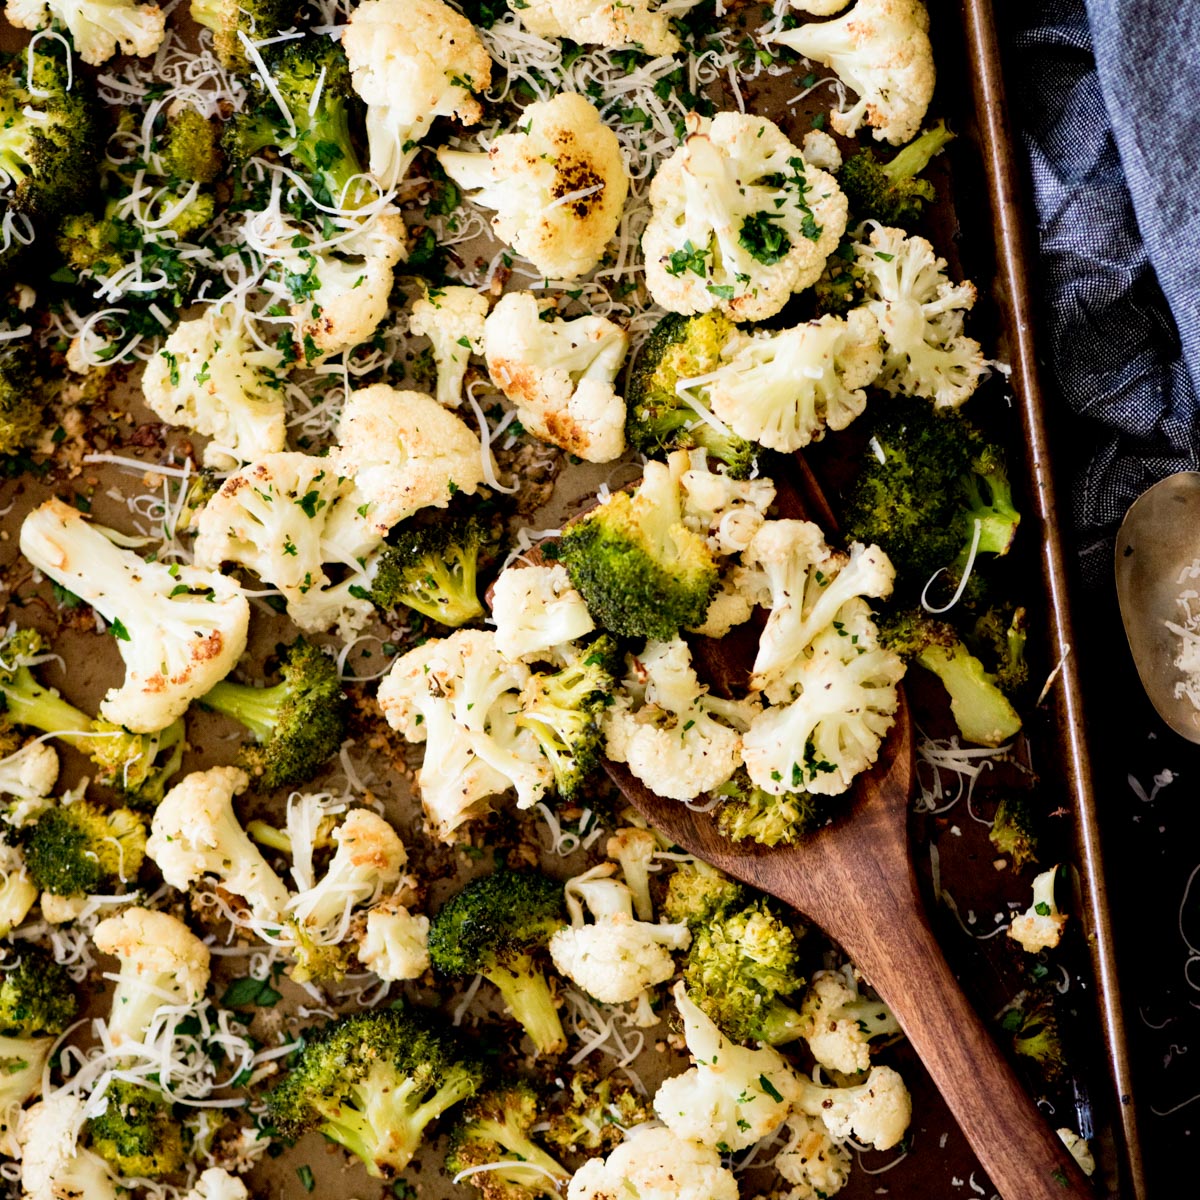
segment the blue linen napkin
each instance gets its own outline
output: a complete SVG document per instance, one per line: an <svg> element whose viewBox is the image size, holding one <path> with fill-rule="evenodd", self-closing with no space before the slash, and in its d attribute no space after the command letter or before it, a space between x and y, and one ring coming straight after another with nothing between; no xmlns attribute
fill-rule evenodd
<svg viewBox="0 0 1200 1200"><path fill-rule="evenodd" d="M1200 1L1191 0L1045 0L1040 3L1000 6L1009 46L1009 89L1032 180L1043 312L1041 350L1049 379L1066 406L1083 420L1055 422L1059 446L1075 453L1071 516L1085 579L1111 579L1111 546L1116 526L1130 503L1149 485L1171 471L1200 468L1200 158Z"/></svg>

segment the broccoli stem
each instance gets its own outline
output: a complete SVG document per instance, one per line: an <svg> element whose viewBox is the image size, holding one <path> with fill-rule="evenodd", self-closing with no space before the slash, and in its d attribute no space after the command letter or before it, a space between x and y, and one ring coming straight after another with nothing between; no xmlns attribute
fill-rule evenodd
<svg viewBox="0 0 1200 1200"><path fill-rule="evenodd" d="M215 685L201 700L204 705L233 719L247 728L259 743L267 741L273 734L278 723L280 707L291 697L291 686L285 681L271 687L259 688L223 680Z"/></svg>
<svg viewBox="0 0 1200 1200"><path fill-rule="evenodd" d="M454 557L454 566L440 558L427 559L427 568L413 589L398 596L400 602L429 618L443 624L457 627L482 616L484 611L476 592L476 565L474 556L461 554Z"/></svg>
<svg viewBox="0 0 1200 1200"><path fill-rule="evenodd" d="M799 1013L776 997L770 1001L762 1012L759 1036L761 1040L773 1046L781 1045L795 1040L801 1036L802 1019Z"/></svg>
<svg viewBox="0 0 1200 1200"><path fill-rule="evenodd" d="M246 832L255 842L280 852L288 854L292 854L292 843L288 834L259 819L255 819L246 824Z"/></svg>
<svg viewBox="0 0 1200 1200"><path fill-rule="evenodd" d="M513 970L497 967L482 973L498 988L505 1000L513 1017L524 1027L539 1053L557 1053L565 1047L566 1041L562 1025L546 977L534 965L528 956L513 961Z"/></svg>
<svg viewBox="0 0 1200 1200"><path fill-rule="evenodd" d="M9 715L13 722L31 727L56 736L65 743L79 749L88 750L89 738L74 735L85 735L92 730L93 722L91 718L62 698L56 690L42 687L27 667L21 666L13 671L9 683L0 683Z"/></svg>
<svg viewBox="0 0 1200 1200"><path fill-rule="evenodd" d="M1007 698L988 674L980 661L969 653L960 642L950 647L934 643L917 652L916 661L939 678L950 697L952 714L962 736L968 740L984 746L998 746L1021 730L1021 719Z"/></svg>
<svg viewBox="0 0 1200 1200"><path fill-rule="evenodd" d="M478 1119L472 1123L472 1132L479 1138L493 1142L522 1161L499 1173L510 1181L529 1188L536 1193L555 1196L560 1192L554 1181L568 1181L571 1176L557 1161L511 1124L488 1119ZM542 1170L521 1170L527 1164Z"/></svg>
<svg viewBox="0 0 1200 1200"><path fill-rule="evenodd" d="M978 521L981 527L978 552L1003 555L1010 549L1020 522L1020 515L1014 506L1011 486L1002 467L995 465L977 470L962 481L967 504L964 514L969 535L968 544L974 538L974 524Z"/></svg>
<svg viewBox="0 0 1200 1200"><path fill-rule="evenodd" d="M891 181L897 182L919 175L928 165L931 160L956 136L946 128L944 121L939 121L935 127L925 131L897 154L881 168Z"/></svg>

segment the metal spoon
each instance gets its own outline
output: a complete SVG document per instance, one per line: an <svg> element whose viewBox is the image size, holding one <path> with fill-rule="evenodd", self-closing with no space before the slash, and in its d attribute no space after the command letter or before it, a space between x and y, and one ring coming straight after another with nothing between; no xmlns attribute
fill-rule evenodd
<svg viewBox="0 0 1200 1200"><path fill-rule="evenodd" d="M1182 626L1184 614L1178 599L1185 590L1200 592L1200 572L1190 577L1191 566L1200 562L1200 472L1182 472L1167 477L1142 494L1130 508L1121 525L1115 547L1115 581L1124 628L1141 682L1157 713L1174 732L1194 743L1200 743L1200 710L1176 687L1185 677L1175 663L1183 644L1166 622Z"/></svg>

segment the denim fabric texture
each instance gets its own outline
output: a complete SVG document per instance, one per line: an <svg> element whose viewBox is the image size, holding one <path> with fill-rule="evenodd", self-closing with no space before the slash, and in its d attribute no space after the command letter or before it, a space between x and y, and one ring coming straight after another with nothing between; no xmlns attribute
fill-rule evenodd
<svg viewBox="0 0 1200 1200"><path fill-rule="evenodd" d="M1010 50L1010 89L1017 126L1028 158L1036 214L1042 311L1042 352L1048 380L1078 420L1060 440L1075 452L1071 518L1086 580L1111 579L1111 538L1128 505L1151 483L1175 470L1200 469L1200 440L1196 410L1200 387L1200 22L1200 4L1192 0L1047 0L1003 8Z"/></svg>

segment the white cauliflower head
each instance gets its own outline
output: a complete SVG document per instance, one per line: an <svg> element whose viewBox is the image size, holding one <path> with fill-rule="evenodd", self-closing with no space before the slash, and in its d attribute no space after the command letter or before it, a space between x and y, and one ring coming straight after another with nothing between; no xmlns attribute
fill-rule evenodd
<svg viewBox="0 0 1200 1200"><path fill-rule="evenodd" d="M676 967L670 951L686 949L692 940L687 924L658 924L634 919L632 889L614 878L615 866L604 862L568 882L564 893L571 924L554 932L548 948L556 968L594 998L610 1005L637 1001L636 1025L648 1026L658 1022L651 1007L649 989L673 977ZM584 904L593 916L592 924L585 923Z"/></svg>
<svg viewBox="0 0 1200 1200"><path fill-rule="evenodd" d="M232 304L212 304L201 318L179 322L160 351L148 361L141 382L146 405L166 423L183 426L211 438L203 453L203 464L221 471L284 449L286 438L286 414L279 377L284 360L278 349L262 349L248 334Z"/></svg>
<svg viewBox="0 0 1200 1200"><path fill-rule="evenodd" d="M705 534L714 553L730 556L739 554L746 549L761 526L777 492L772 480L765 478L735 480L727 475L709 470L704 450L676 452L670 456L669 463L673 472L680 468L679 481L682 490L684 523L688 527Z"/></svg>
<svg viewBox="0 0 1200 1200"><path fill-rule="evenodd" d="M655 1113L677 1136L728 1152L741 1150L770 1135L783 1124L798 1089L794 1073L780 1053L768 1046L757 1049L745 1048L725 1038L715 1024L688 998L682 981L675 986L674 997L684 1024L685 1040L695 1065L685 1073L664 1080L654 1098Z"/></svg>
<svg viewBox="0 0 1200 1200"><path fill-rule="evenodd" d="M706 389L712 412L741 437L788 454L824 437L827 427L838 431L852 422L866 407L865 387L877 377L883 361L877 320L868 310L855 309L844 319L831 315L783 331L736 335L722 348L721 361Z"/></svg>
<svg viewBox="0 0 1200 1200"><path fill-rule="evenodd" d="M631 773L659 796L688 801L719 786L730 778L741 762L742 734L756 709L753 704L722 701L707 694L696 677L687 643L679 637L669 642L649 642L636 661L635 670L644 687L645 703L635 709L629 701L619 701L607 710L604 726L607 756L614 761L626 763Z"/></svg>
<svg viewBox="0 0 1200 1200"><path fill-rule="evenodd" d="M619 1200L626 1197L641 1200L738 1200L738 1183L732 1172L722 1166L720 1155L716 1150L679 1137L669 1128L643 1124L605 1159L593 1158L586 1161L573 1176L567 1190L567 1200Z"/></svg>
<svg viewBox="0 0 1200 1200"><path fill-rule="evenodd" d="M773 122L752 115L724 112L709 120L689 113L685 143L659 167L649 190L652 214L642 239L647 285L654 300L668 310L691 315L718 309L738 321L766 319L782 309L792 294L815 284L846 227L847 201L831 175L811 165Z"/></svg>
<svg viewBox="0 0 1200 1200"><path fill-rule="evenodd" d="M443 149L437 155L447 174L481 206L494 209L493 230L497 238L528 258L542 275L559 280L572 280L595 268L619 224L628 190L628 176L616 134L605 126L596 107L578 93L564 92L547 101L530 104L523 111L520 129L497 137L486 154Z"/></svg>
<svg viewBox="0 0 1200 1200"><path fill-rule="evenodd" d="M514 660L544 660L558 649L594 631L595 623L582 597L574 588L564 567L556 563L551 565L511 566L502 571L493 585L491 597L492 619L495 625L495 647L504 657Z"/></svg>
<svg viewBox="0 0 1200 1200"><path fill-rule="evenodd" d="M87 1097L61 1089L22 1112L18 1122L16 1140L20 1152L22 1197L26 1200L117 1200L118 1190L105 1162L99 1155L77 1144L78 1131L82 1126Z"/></svg>
<svg viewBox="0 0 1200 1200"><path fill-rule="evenodd" d="M122 963L107 1022L112 1043L142 1042L159 1008L165 1005L193 1005L203 997L210 977L210 950L183 922L166 913L134 906L97 924L92 938L99 951L116 956Z"/></svg>
<svg viewBox="0 0 1200 1200"><path fill-rule="evenodd" d="M858 94L858 100L847 112L833 111L830 121L836 133L852 138L865 123L877 139L901 146L918 134L935 86L935 66L928 33L929 15L923 0L859 0L850 11L834 21L804 24L774 36L773 41L787 46L808 59L829 66L845 84Z"/></svg>
<svg viewBox="0 0 1200 1200"><path fill-rule="evenodd" d="M431 290L414 302L409 321L409 332L429 338L437 371L436 398L438 403L448 408L458 408L462 400L463 384L471 354L482 354L488 303L487 297L471 288L462 286L450 286Z"/></svg>
<svg viewBox="0 0 1200 1200"><path fill-rule="evenodd" d="M429 919L421 914L415 914L401 904L385 900L367 913L364 933L358 944L357 957L364 966L384 981L401 981L419 978L430 966L428 947Z"/></svg>
<svg viewBox="0 0 1200 1200"><path fill-rule="evenodd" d="M191 1191L184 1196L183 1200L250 1200L249 1192L241 1180L221 1167L211 1167L202 1172Z"/></svg>
<svg viewBox="0 0 1200 1200"><path fill-rule="evenodd" d="M28 875L23 853L16 847L0 841L0 937L7 937L12 930L21 924L38 898L38 889Z"/></svg>
<svg viewBox="0 0 1200 1200"><path fill-rule="evenodd" d="M157 51L164 38L166 13L156 4L140 4L133 0L7 0L4 13L9 22L18 29L35 30L49 28L57 21L69 31L73 45L83 62L90 65L102 65L118 53L147 57Z"/></svg>
<svg viewBox="0 0 1200 1200"><path fill-rule="evenodd" d="M288 890L243 829L233 809L233 798L245 791L249 783L248 774L236 767L216 767L190 774L168 792L153 815L146 853L157 865L167 883L186 893L195 881L206 876L215 878L225 890L244 899L255 919L278 920L288 904Z"/></svg>
<svg viewBox="0 0 1200 1200"><path fill-rule="evenodd" d="M884 361L875 385L890 393L921 396L932 401L937 408L957 408L973 394L987 368L980 343L962 333L965 313L974 305L977 291L971 282L952 284L946 274L946 262L925 238L906 235L905 231L868 222L868 241L856 243L857 264L864 270L865 308L875 316L884 340Z"/></svg>
<svg viewBox="0 0 1200 1200"><path fill-rule="evenodd" d="M681 48L681 43L671 27L670 19L681 15L700 1L670 4L668 12L661 0L509 0L509 6L527 29L543 38L567 38L581 45L598 45L613 48L637 45L650 56L675 55Z"/></svg>
<svg viewBox="0 0 1200 1200"><path fill-rule="evenodd" d="M858 989L851 967L836 971L820 971L814 974L800 1007L801 1031L815 1060L826 1068L848 1076L870 1069L871 1040L900 1033L899 1026L887 1005L880 1000L863 996Z"/></svg>
<svg viewBox="0 0 1200 1200"><path fill-rule="evenodd" d="M109 624L127 670L123 683L108 690L99 710L104 719L138 733L152 733L166 728L185 712L191 701L204 695L231 671L246 646L250 603L235 582L212 569L146 561L139 553L119 548L75 508L53 497L27 515L21 527L20 550L36 568L98 611Z"/></svg>
<svg viewBox="0 0 1200 1200"><path fill-rule="evenodd" d="M824 130L812 129L807 132L802 140L802 147L805 160L812 165L836 175L843 163L842 154L835 139Z"/></svg>
<svg viewBox="0 0 1200 1200"><path fill-rule="evenodd" d="M494 634L477 630L459 630L448 638L429 641L397 659L379 687L377 699L389 724L411 742L426 742L425 756L417 778L423 806L436 835L443 840L453 840L454 830L477 813L482 800L515 787L520 808L531 807L550 790L554 776L532 732L515 724L519 694L531 676L527 666L504 658L496 648Z"/></svg>
<svg viewBox="0 0 1200 1200"><path fill-rule="evenodd" d="M422 392L396 390L386 384L377 384L349 393L338 423L338 443L326 460L336 472L354 481L347 499L330 514L325 539L335 545L341 561L351 565L377 547L392 526L425 507L445 508L455 494L474 494L484 477L480 439L459 417Z"/></svg>
<svg viewBox="0 0 1200 1200"><path fill-rule="evenodd" d="M877 1066L872 1069L865 1082L847 1087L824 1087L802 1077L797 1078L798 1092L793 1107L808 1116L820 1119L834 1140L843 1141L851 1137L878 1150L890 1149L902 1140L911 1119L911 1096L897 1071L885 1066Z"/></svg>
<svg viewBox="0 0 1200 1200"><path fill-rule="evenodd" d="M484 352L492 381L517 405L517 416L528 432L589 462L611 462L625 451L626 406L615 390L615 381L628 349L628 334L607 318L591 315L569 319L542 319L541 307L531 292L505 294L488 317L485 325Z"/></svg>
<svg viewBox="0 0 1200 1200"><path fill-rule="evenodd" d="M57 781L59 770L59 759L56 750L47 742L31 741L0 761L0 793L22 800L37 800L50 796Z"/></svg>
<svg viewBox="0 0 1200 1200"><path fill-rule="evenodd" d="M1027 953L1035 954L1043 950L1055 948L1058 944L1069 917L1058 909L1055 898L1055 889L1058 867L1054 866L1035 877L1032 887L1032 903L1028 909L1013 919L1008 930L1008 936L1019 944Z"/></svg>
<svg viewBox="0 0 1200 1200"><path fill-rule="evenodd" d="M353 8L341 34L354 89L367 105L366 120L370 171L384 190L394 189L407 171L436 117L447 116L471 125L482 118L482 106L472 93L485 91L491 80L491 60L470 20L441 0L364 0Z"/></svg>
<svg viewBox="0 0 1200 1200"><path fill-rule="evenodd" d="M852 1163L850 1154L844 1147L832 1140L827 1129L819 1120L799 1112L792 1112L787 1120L788 1140L783 1150L774 1159L775 1170L794 1187L788 1194L788 1200L826 1200L841 1190L849 1179Z"/></svg>

